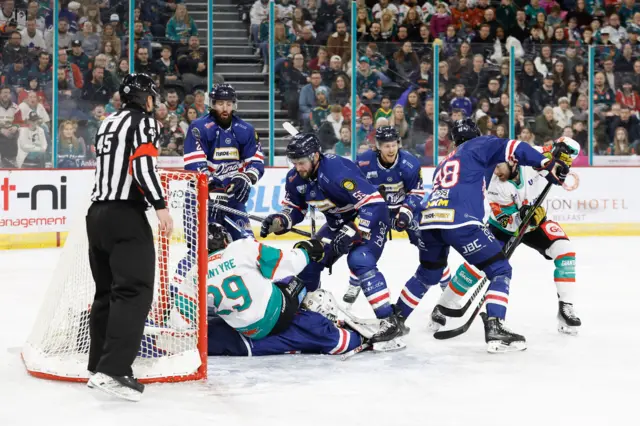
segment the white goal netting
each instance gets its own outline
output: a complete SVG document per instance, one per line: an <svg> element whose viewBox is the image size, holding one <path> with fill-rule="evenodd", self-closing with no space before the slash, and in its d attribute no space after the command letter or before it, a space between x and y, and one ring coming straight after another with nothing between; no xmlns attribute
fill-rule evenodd
<svg viewBox="0 0 640 426"><path fill-rule="evenodd" d="M162 171L161 176L171 214L174 221L174 232L170 240L159 234L156 215L152 209L147 212L153 230L156 247L156 267L154 297L137 357L133 365L134 375L143 381L179 381L206 378L206 273L199 274L200 267L206 267L206 221L207 184L205 176L183 171ZM23 349L22 356L27 369L33 376L64 380L84 380L88 378L87 363L90 343L89 328L89 317L95 289L88 258L88 244L84 213L70 231L32 331Z"/></svg>

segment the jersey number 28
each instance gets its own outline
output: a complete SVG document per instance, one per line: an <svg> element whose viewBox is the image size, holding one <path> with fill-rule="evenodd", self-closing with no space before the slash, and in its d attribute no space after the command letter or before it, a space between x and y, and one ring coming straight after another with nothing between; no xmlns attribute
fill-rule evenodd
<svg viewBox="0 0 640 426"><path fill-rule="evenodd" d="M434 189L438 189L443 188L448 189L454 187L458 183L460 170L460 165L459 160L447 160L435 177L433 183Z"/></svg>
<svg viewBox="0 0 640 426"><path fill-rule="evenodd" d="M250 307L253 302L248 289L240 276L234 275L224 279L221 284L220 288L212 285L208 286L208 293L213 295L214 299L214 304L217 310L218 315L228 315L232 313L232 310L219 310L223 300L225 297L234 300L240 299L241 303L236 304L232 306L232 309L238 312L242 312Z"/></svg>

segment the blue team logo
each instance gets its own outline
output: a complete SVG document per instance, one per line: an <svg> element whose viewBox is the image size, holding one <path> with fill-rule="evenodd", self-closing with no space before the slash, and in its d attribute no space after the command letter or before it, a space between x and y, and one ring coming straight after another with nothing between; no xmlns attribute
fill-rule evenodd
<svg viewBox="0 0 640 426"><path fill-rule="evenodd" d="M230 145L232 142L230 138L226 138L224 142L226 143L224 144Z"/></svg>

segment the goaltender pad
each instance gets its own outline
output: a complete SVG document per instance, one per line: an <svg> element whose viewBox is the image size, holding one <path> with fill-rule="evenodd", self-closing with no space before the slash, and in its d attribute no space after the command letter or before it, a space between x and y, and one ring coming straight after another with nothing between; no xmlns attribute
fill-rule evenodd
<svg viewBox="0 0 640 426"><path fill-rule="evenodd" d="M170 239L160 235L155 212L151 209L147 214L154 233L156 248L156 268L153 304L147 319L144 334L137 357L133 365L134 375L142 382L170 382L205 379L207 374L207 304L206 281L207 259L207 206L208 192L206 175L184 171L160 171L161 181L165 190L167 205L174 221L174 233ZM69 234L32 331L22 351L22 357L27 370L31 375L42 378L72 381L86 381L90 375L86 369L90 344L89 327L89 315L95 289L88 258L88 243L85 225L85 210L79 216L77 222ZM180 292L171 284L180 260L188 265L190 272L180 286ZM189 312L176 320L175 304L180 304L180 313ZM190 205L188 218L184 216L186 202Z"/></svg>

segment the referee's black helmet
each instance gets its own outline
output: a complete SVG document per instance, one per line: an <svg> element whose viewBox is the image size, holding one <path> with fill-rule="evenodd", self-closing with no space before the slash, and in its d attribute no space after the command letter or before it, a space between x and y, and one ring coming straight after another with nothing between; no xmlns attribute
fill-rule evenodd
<svg viewBox="0 0 640 426"><path fill-rule="evenodd" d="M119 89L122 104L130 104L137 105L146 111L147 105L147 100L150 95L153 99L154 108L159 101L160 96L156 85L152 77L143 73L133 73L127 75L123 80Z"/></svg>

